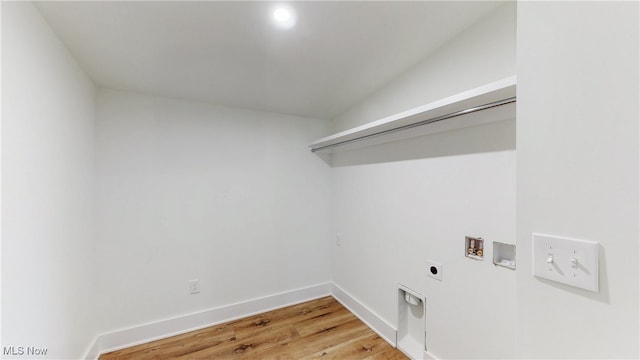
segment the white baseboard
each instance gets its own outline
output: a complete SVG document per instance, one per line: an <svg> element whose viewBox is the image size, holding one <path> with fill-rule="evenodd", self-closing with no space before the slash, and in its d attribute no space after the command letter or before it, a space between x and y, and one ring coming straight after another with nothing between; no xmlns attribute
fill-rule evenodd
<svg viewBox="0 0 640 360"><path fill-rule="evenodd" d="M284 292L230 305L145 324L100 335L87 352L84 360L96 360L99 354L118 350L156 340L177 335L245 317L331 295L331 283L325 283L308 287Z"/></svg>
<svg viewBox="0 0 640 360"><path fill-rule="evenodd" d="M312 300L331 295L392 346L396 348L397 334L396 329L340 287L331 283L325 283L267 296L243 302L167 319L98 335L87 350L83 359L88 360L95 360L102 354L177 335L245 317ZM427 351L424 358L437 360L434 356L427 357Z"/></svg>
<svg viewBox="0 0 640 360"><path fill-rule="evenodd" d="M431 353L429 351L425 351L424 354L424 359L427 360L440 360L439 358L435 356Z"/></svg>
<svg viewBox="0 0 640 360"><path fill-rule="evenodd" d="M373 311L369 309L348 293L337 285L332 284L331 294L343 305L392 346L397 347L397 330L389 324Z"/></svg>
<svg viewBox="0 0 640 360"><path fill-rule="evenodd" d="M82 359L89 360L97 360L101 353L100 351L99 344L99 336L95 336L87 350L86 349L85 354Z"/></svg>

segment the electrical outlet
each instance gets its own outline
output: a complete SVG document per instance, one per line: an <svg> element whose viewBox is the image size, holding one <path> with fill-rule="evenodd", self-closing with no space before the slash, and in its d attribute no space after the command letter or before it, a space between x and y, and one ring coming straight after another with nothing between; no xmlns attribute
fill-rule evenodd
<svg viewBox="0 0 640 360"><path fill-rule="evenodd" d="M189 286L189 294L196 294L200 293L200 284L198 279L193 279L195 280L191 280L188 282Z"/></svg>

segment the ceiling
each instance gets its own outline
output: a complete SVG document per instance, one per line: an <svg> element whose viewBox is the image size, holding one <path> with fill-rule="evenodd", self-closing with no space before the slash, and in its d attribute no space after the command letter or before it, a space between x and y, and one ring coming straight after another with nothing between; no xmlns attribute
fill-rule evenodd
<svg viewBox="0 0 640 360"><path fill-rule="evenodd" d="M297 25L286 30L272 25L271 17L275 3L234 1L223 2L191 1L160 2L142 1L61 2L47 1L36 3L46 19L80 64L98 86L177 98L211 102L222 105L311 117L330 119L357 103L426 57L438 47L497 7L501 2L469 1L435 1L413 2L387 1L366 2L310 1L288 3L297 15Z"/></svg>

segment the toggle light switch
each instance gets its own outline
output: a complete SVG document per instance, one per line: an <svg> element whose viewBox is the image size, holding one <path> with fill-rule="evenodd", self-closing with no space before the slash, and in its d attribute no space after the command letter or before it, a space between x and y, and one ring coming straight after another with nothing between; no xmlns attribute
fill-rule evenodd
<svg viewBox="0 0 640 360"><path fill-rule="evenodd" d="M589 241L554 236L539 234L533 234L533 275L537 277L543 278L561 283L595 292L599 291L598 281L599 275L598 265L599 259L598 243Z"/></svg>
<svg viewBox="0 0 640 360"><path fill-rule="evenodd" d="M575 269L577 269L579 266L578 259L572 257L570 260L571 264L571 267Z"/></svg>

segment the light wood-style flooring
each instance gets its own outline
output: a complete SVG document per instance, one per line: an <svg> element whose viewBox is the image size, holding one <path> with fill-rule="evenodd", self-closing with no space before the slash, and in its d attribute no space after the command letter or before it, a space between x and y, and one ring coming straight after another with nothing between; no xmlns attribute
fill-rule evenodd
<svg viewBox="0 0 640 360"><path fill-rule="evenodd" d="M284 308L161 340L101 355L99 360L136 360L169 359L191 360L202 359L289 359L293 360L306 359L346 359L393 360L408 359L398 350L393 348L332 297L327 297Z"/></svg>

